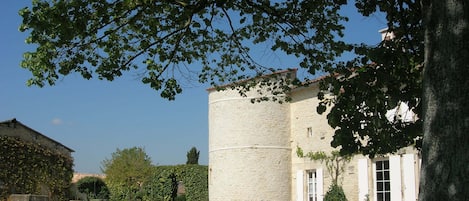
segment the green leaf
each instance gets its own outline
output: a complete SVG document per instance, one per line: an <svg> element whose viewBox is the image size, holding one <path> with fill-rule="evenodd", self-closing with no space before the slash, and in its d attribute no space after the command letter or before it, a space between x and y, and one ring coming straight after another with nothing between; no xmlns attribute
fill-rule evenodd
<svg viewBox="0 0 469 201"><path fill-rule="evenodd" d="M318 114L322 114L326 111L327 107L326 106L322 101L317 107L316 109Z"/></svg>

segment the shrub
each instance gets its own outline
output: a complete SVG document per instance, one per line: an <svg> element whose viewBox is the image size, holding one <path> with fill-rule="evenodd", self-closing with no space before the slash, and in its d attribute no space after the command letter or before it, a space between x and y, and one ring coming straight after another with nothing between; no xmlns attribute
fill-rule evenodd
<svg viewBox="0 0 469 201"><path fill-rule="evenodd" d="M188 153L187 151L187 160L186 164L193 164L198 165L199 155L200 155L200 151L197 150L196 147L192 147Z"/></svg>
<svg viewBox="0 0 469 201"><path fill-rule="evenodd" d="M118 149L113 153L110 159L105 159L102 163L102 169L106 176L105 181L110 191L110 200L117 201L124 201L141 199L145 194L142 188L142 184L151 177L152 166L150 157L146 153L144 149L139 147L131 147L133 148Z"/></svg>
<svg viewBox="0 0 469 201"><path fill-rule="evenodd" d="M342 187L337 184L332 184L329 188L328 192L326 193L324 197L324 201L347 201L347 199L344 192Z"/></svg>
<svg viewBox="0 0 469 201"><path fill-rule="evenodd" d="M109 199L109 191L106 185L103 180L97 177L84 177L77 182L77 188L80 193L83 193L87 195L88 199Z"/></svg>

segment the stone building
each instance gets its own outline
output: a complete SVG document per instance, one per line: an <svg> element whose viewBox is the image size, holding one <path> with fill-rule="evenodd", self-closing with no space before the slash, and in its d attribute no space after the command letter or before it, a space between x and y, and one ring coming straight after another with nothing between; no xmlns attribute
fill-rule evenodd
<svg viewBox="0 0 469 201"><path fill-rule="evenodd" d="M103 181L106 177L106 175L105 174L101 174L85 173L78 173L76 171L73 175L71 182L71 183L75 183L79 181L79 180L84 178L87 177L97 177L95 178L103 179Z"/></svg>
<svg viewBox="0 0 469 201"><path fill-rule="evenodd" d="M0 123L0 136L8 136L12 137L19 138L24 141L30 142L42 145L50 149L58 152L66 156L70 157L74 150L66 146L55 140L50 138L31 128L23 124L15 119L7 120Z"/></svg>
<svg viewBox="0 0 469 201"><path fill-rule="evenodd" d="M0 122L0 137L2 141L0 160L0 194L0 200L5 200L9 196L8 200L47 200L58 197L57 193L62 193L59 195L64 195L71 176L73 166L72 149L50 138L14 119ZM56 182L49 182L52 180ZM33 193L38 195L31 195ZM47 154L43 151L46 150Z"/></svg>
<svg viewBox="0 0 469 201"><path fill-rule="evenodd" d="M320 115L315 111L318 104L317 94L319 89L318 81L314 81L310 86L294 89L290 94L292 101L281 104L269 101L252 104L251 99L260 96L254 92L249 92L246 97L241 97L237 90L228 89L223 91L208 89L209 99L209 196L211 201L224 201L228 200L245 201L322 201L325 193L331 184L331 178L324 164L319 162L297 156L296 149L300 146L305 152L314 151L330 152L334 149L330 145L334 130L327 124L326 114ZM340 182L349 201L361 201L366 200L381 201L416 201L418 193L418 177L420 169L420 154L414 149L409 147L401 150L396 154L391 154L371 159L365 156L359 155L354 156L346 166ZM297 73L292 70L287 73Z"/></svg>

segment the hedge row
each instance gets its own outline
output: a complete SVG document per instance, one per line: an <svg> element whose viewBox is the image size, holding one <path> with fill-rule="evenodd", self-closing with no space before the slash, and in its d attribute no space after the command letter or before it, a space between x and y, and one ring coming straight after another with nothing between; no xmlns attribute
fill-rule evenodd
<svg viewBox="0 0 469 201"><path fill-rule="evenodd" d="M149 176L138 186L121 183L112 183L107 179L106 184L110 191L110 201L117 201L139 200L146 201L171 201L175 200L182 201L208 201L208 167L199 165L179 165L175 166L154 166ZM184 186L185 193L182 195L177 195L177 190L180 185Z"/></svg>
<svg viewBox="0 0 469 201"><path fill-rule="evenodd" d="M185 191L185 199L188 201L203 201L208 200L208 167L200 165L179 165L175 166L156 166L150 182L146 183L152 188L160 189L158 195L160 199L163 198L162 200L171 200L167 198L175 198L175 190L177 190L178 183L180 182L184 185Z"/></svg>

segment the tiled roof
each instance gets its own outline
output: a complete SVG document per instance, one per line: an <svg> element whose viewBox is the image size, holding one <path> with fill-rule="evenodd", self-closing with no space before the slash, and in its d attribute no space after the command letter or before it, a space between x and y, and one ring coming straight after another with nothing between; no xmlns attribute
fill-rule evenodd
<svg viewBox="0 0 469 201"><path fill-rule="evenodd" d="M42 136L43 137L49 141L68 150L70 152L74 152L74 150L64 145L59 142L54 140L39 132L25 125L19 121L14 118L13 119L0 122L0 126L2 124L10 126L15 126L13 127L20 126L21 126L28 130L32 131L33 132L38 135Z"/></svg>

